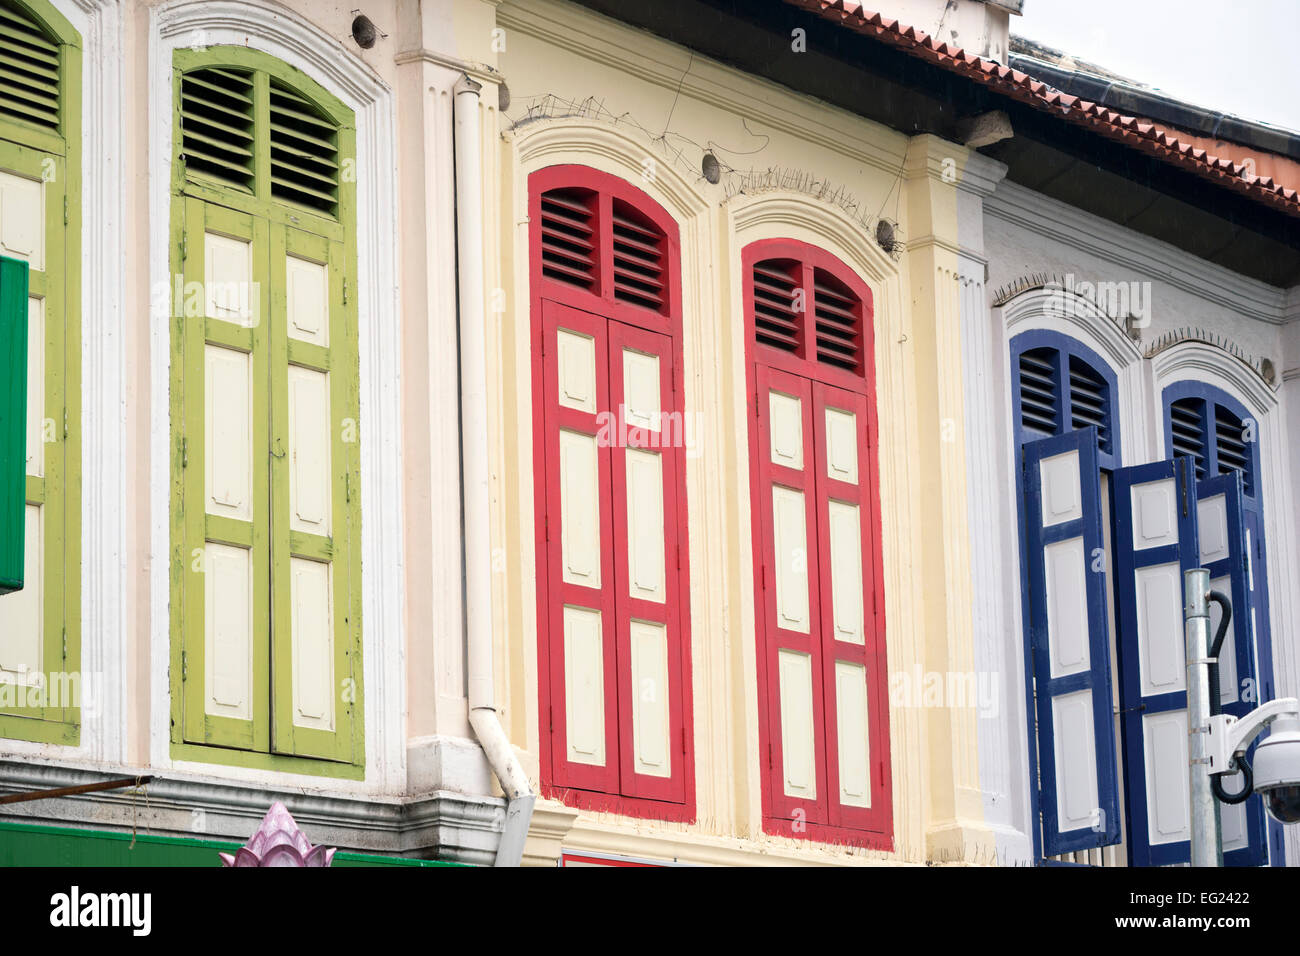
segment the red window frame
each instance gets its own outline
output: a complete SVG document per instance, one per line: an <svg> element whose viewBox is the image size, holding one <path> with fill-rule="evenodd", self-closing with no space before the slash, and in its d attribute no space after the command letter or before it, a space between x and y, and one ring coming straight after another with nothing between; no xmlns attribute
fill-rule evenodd
<svg viewBox="0 0 1300 956"><path fill-rule="evenodd" d="M536 519L540 756L543 795L580 809L615 812L627 816L689 822L695 821L694 764L685 465L683 447L658 447L664 467L665 602L648 602L625 596L628 558L624 448L615 443L597 449L601 481L612 493L600 509L601 540L615 543L602 553L602 622L612 622L615 633L604 632L605 764L602 768L566 760L563 609L569 589L584 591L580 602L592 607L591 590L563 582L560 561L560 498L557 457L560 429L596 433L599 412L619 408L622 390L622 364L608 360L626 345L661 357L661 410L683 416L684 392L681 311L679 230L673 218L644 192L615 176L581 165L557 165L534 172L529 177L529 261L533 335L534 468ZM669 715L672 774L667 778L633 773L632 702L629 623L633 618L668 624ZM595 192L595 288L588 289L542 274L542 196L552 189L586 189ZM649 220L663 233L663 307L658 310L616 298L611 228L613 203L618 200ZM596 415L561 406L557 402L557 348L546 348L558 325L591 335L596 343ZM627 448L651 445L643 429L628 428Z"/></svg>
<svg viewBox="0 0 1300 956"><path fill-rule="evenodd" d="M886 634L882 558L871 290L847 265L826 251L796 240L771 239L752 242L742 250L743 292L746 326L747 398L755 404L749 410L759 723L764 832L800 839L893 850L893 835ZM809 654L812 659L816 800L798 799L784 793L780 722L780 693L775 671L780 648ZM807 634L779 627L773 570L775 551L770 489L776 484L804 491L809 541L817 551L809 557L809 630ZM863 664L867 673L871 807L844 806L831 796L839 793L837 725L834 690L835 661ZM830 564L829 507L831 499L859 505L862 548L864 645L834 640ZM862 303L860 374L807 357L806 348L815 349L813 271L824 270L852 290ZM773 258L799 262L805 299L798 350L789 352L755 340L754 264ZM771 388L801 398L804 469L796 470L771 462L767 390ZM827 406L854 412L857 427L858 484L837 481L828 477L824 419Z"/></svg>

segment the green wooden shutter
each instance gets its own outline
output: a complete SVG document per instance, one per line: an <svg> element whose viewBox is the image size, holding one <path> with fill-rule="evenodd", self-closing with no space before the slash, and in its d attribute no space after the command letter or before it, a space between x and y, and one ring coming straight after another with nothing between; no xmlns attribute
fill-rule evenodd
<svg viewBox="0 0 1300 956"><path fill-rule="evenodd" d="M320 88L271 59L248 50L215 48L176 54L176 137L179 144L173 213L175 255L182 264L173 328L173 692L182 727L173 742L249 751L244 763L319 773L319 761L362 764L360 625L359 389L356 311L346 285L356 249L352 228L354 186L339 174L355 148L350 116Z"/></svg>
<svg viewBox="0 0 1300 956"><path fill-rule="evenodd" d="M0 0L0 254L25 261L29 268L26 304L28 380L23 505L23 589L0 599L0 737L66 744L78 743L82 681L79 647L80 603L80 444L78 430L80 355L79 249L80 51L77 33L46 0Z"/></svg>

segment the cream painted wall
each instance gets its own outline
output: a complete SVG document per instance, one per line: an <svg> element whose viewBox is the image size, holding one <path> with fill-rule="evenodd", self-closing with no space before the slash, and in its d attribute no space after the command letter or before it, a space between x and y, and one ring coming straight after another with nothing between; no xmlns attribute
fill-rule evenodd
<svg viewBox="0 0 1300 956"><path fill-rule="evenodd" d="M896 850L893 854L812 846L761 833L750 516L748 463L739 250L755 237L794 236L827 248L856 268L875 293L877 396L881 425L881 482L890 672L972 670L962 429L944 424L961 419L957 191L950 169L963 167L966 150L931 138L909 139L563 3L504 4L496 11L505 47L496 61L513 99L500 124L498 235L485 241L502 252L496 267L506 309L488 327L502 430L496 461L495 545L506 558L496 582L502 611L497 632L507 667L499 677L509 732L536 780L538 738L530 329L528 309L526 174L561 161L586 164L628 178L670 210L682 230L686 409L700 415L702 455L687 464L698 821L675 824L575 811L545 800L535 817L528 858L552 864L559 847L699 862L906 862L994 859L995 843L983 823L973 708L890 708ZM747 189L729 198L740 177L710 186L698 172L702 145L712 143L720 159L740 169L774 170L852 193L868 225L837 204L799 189ZM882 207L899 219L909 251L895 263L871 238L871 220Z"/></svg>

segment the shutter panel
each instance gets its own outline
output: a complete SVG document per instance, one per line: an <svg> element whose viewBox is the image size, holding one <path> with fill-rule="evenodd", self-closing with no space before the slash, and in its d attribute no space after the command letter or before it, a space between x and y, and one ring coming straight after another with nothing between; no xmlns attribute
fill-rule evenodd
<svg viewBox="0 0 1300 956"><path fill-rule="evenodd" d="M174 450L173 473L182 502L173 511L174 539L182 543L172 567L179 584L182 613L173 615L173 628L181 628L181 660L172 663L182 671L184 740L266 752L269 746L270 534L265 459L267 444L267 396L268 324L257 320L269 307L270 285L266 280L266 223L262 220L193 199L184 199L184 229L189 253L183 262L186 285L205 292L197 306L201 314L178 323L180 352L173 367L173 418L183 425Z"/></svg>
<svg viewBox="0 0 1300 956"><path fill-rule="evenodd" d="M1112 730L1107 612L1104 574L1092 570L1096 555L1104 555L1096 430L1090 427L1023 445L1026 518L1025 546L1030 579L1030 626L1035 688L1043 844L1045 857L1108 845L1118 841L1118 793L1114 742Z"/></svg>
<svg viewBox="0 0 1300 956"><path fill-rule="evenodd" d="M549 620L545 624L549 639L551 713L546 716L552 737L552 779L555 786L618 793L620 771L615 650L617 623L614 549L606 545L614 540L610 447L599 435L610 406L606 320L548 301L543 302L545 537Z"/></svg>
<svg viewBox="0 0 1300 956"><path fill-rule="evenodd" d="M1200 566L1210 570L1211 588L1229 595L1234 612L1219 656L1220 702L1223 712L1241 718L1263 701L1258 681L1247 562L1242 480L1240 473L1232 472L1197 482L1197 523ZM1259 797L1252 797L1242 804L1232 805L1221 804L1222 835L1225 865L1256 866L1266 863L1263 808ZM1214 636L1222 616L1217 604L1211 604L1210 637ZM1240 774L1225 780L1225 788L1232 793L1240 789Z"/></svg>
<svg viewBox="0 0 1300 956"><path fill-rule="evenodd" d="M342 299L343 243L274 224L269 251L274 287L284 293L273 297L269 325L271 524L273 580L273 747L275 752L346 761L353 758L355 712L360 703L351 654L360 611L359 571L352 560L360 535L357 442L347 423L358 421L357 395L352 373L357 361Z"/></svg>
<svg viewBox="0 0 1300 956"><path fill-rule="evenodd" d="M1183 573L1199 565L1196 498L1192 461L1183 458L1116 470L1113 497L1116 520L1116 600L1120 610L1121 705L1128 785L1128 825L1131 863L1137 866L1185 862L1189 857L1188 726L1187 722L1183 592Z"/></svg>
<svg viewBox="0 0 1300 956"><path fill-rule="evenodd" d="M869 441L867 397L861 394L814 383L812 387L818 521L817 534L818 599L821 612L825 729L823 734L827 772L828 823L833 826L882 831L889 827L891 795L888 788L887 683L883 623L875 603L877 568L874 543L880 539L873 507L875 466Z"/></svg>
<svg viewBox="0 0 1300 956"><path fill-rule="evenodd" d="M621 791L625 796L681 802L685 799L683 689L680 684L682 643L675 542L679 525L677 491L681 455L680 417L672 414L674 370L671 341L665 336L611 321L608 326L609 360L609 407L619 411L620 427L608 450L612 481L615 600Z"/></svg>
<svg viewBox="0 0 1300 956"><path fill-rule="evenodd" d="M809 380L762 366L757 367L758 498L755 502L762 536L761 609L766 621L760 665L765 672L768 754L769 815L807 823L828 823L827 770L825 766L823 692L826 669L823 659L821 614L830 607L819 600L813 393Z"/></svg>

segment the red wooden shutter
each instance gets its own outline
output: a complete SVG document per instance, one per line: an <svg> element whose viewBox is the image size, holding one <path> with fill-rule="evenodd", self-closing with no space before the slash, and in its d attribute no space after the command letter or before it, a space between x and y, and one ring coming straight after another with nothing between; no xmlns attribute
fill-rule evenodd
<svg viewBox="0 0 1300 956"><path fill-rule="evenodd" d="M664 211L627 183L580 166L542 170L530 177L534 300L538 339L534 371L539 549L538 587L539 658L544 790L572 805L668 819L693 819L684 466L684 418L680 404L680 300L676 226Z"/></svg>
<svg viewBox="0 0 1300 956"><path fill-rule="evenodd" d="M870 326L870 291L842 263L820 250L793 241L771 240L748 246L743 254L753 406L751 433L761 747L767 768L763 789L765 828L785 835L882 847L892 846L886 658Z"/></svg>

